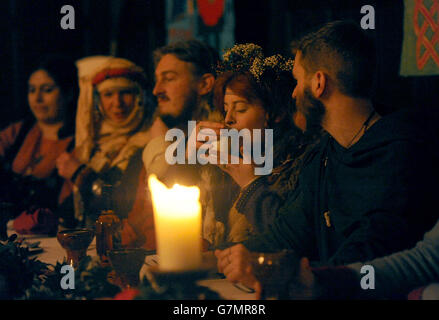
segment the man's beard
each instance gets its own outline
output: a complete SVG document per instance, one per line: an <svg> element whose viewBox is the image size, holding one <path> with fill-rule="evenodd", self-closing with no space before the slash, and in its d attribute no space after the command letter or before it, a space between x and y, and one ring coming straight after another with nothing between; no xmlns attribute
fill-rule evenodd
<svg viewBox="0 0 439 320"><path fill-rule="evenodd" d="M324 106L322 102L317 99L313 96L309 87L305 87L301 101L296 101L297 107L299 111L303 113L306 119L306 129L305 133L308 135L312 135L317 134L322 131L322 120L324 115L326 111Z"/></svg>
<svg viewBox="0 0 439 320"><path fill-rule="evenodd" d="M160 117L165 124L169 128L173 128L178 127L185 124L185 122L191 120L194 112L197 108L198 101L198 97L196 93L192 92L187 98L184 103L183 110L179 115L165 114L159 114Z"/></svg>

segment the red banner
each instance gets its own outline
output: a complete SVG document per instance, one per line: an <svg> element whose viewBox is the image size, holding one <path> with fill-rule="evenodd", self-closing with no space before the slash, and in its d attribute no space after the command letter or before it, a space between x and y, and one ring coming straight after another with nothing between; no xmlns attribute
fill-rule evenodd
<svg viewBox="0 0 439 320"><path fill-rule="evenodd" d="M425 65L430 58L439 66L439 54L435 47L437 42L439 41L439 1L434 0L429 8L423 0L415 0L415 4L413 18L414 20L413 24L415 33L417 37L416 46L416 61L419 69L423 69Z"/></svg>
<svg viewBox="0 0 439 320"><path fill-rule="evenodd" d="M204 24L209 27L213 27L217 25L220 19L224 13L224 0L197 0L197 4L198 10Z"/></svg>

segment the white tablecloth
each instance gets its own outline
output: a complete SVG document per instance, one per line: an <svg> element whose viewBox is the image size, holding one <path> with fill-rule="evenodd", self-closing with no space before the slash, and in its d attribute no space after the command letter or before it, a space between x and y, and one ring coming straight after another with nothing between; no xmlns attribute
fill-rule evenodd
<svg viewBox="0 0 439 320"><path fill-rule="evenodd" d="M16 233L13 229L12 220L8 224L8 235L17 234L19 239L23 240L24 244L31 243L40 242L39 247L43 249L43 251L36 254L37 257L40 261L54 265L58 262L62 262L66 256L66 252L61 246L58 241L56 237L49 237L46 235L21 235ZM98 256L97 255L96 250L96 239L95 237L87 250L87 255L94 257Z"/></svg>
<svg viewBox="0 0 439 320"><path fill-rule="evenodd" d="M19 235L19 238L23 239L23 241L29 243L40 242L40 247L44 250L36 255L39 260L43 262L55 265L58 262L62 262L66 254L65 250L61 247L56 237L47 237L47 235ZM204 286L220 294L225 300L254 300L256 294L245 292L224 279L205 279L197 282L199 285ZM140 272L140 278L145 272L145 268L149 265L157 264L158 258L156 255L151 256L146 256L145 263ZM88 256L97 257L96 246L96 238L94 238L87 251ZM8 225L8 235L15 233L10 222Z"/></svg>

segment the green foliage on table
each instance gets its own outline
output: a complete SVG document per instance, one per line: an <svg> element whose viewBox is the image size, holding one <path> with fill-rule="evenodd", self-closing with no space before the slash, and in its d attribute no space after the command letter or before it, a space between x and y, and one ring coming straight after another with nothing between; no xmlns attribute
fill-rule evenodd
<svg viewBox="0 0 439 320"><path fill-rule="evenodd" d="M17 240L17 235L13 234L5 242L0 241L0 298L5 299L13 299L20 298L25 292L30 287L41 282L47 272L49 272L48 265L34 258L29 257L32 255L31 248L38 247L39 243L25 246L22 242Z"/></svg>
<svg viewBox="0 0 439 320"><path fill-rule="evenodd" d="M36 257L32 257L33 253L31 249L38 248L39 243L25 245L22 241L18 241L15 234L4 241L0 241L0 299L8 299L57 300L84 300L106 298L111 298L121 291L119 287L108 281L108 274L112 271L112 267L101 267L98 258L85 257L75 270L75 289L61 289L61 278L67 274L61 274L61 268L68 262L58 263L55 266L41 262ZM141 292L135 298L142 300L179 300L183 299L212 300L221 299L217 293L205 287L199 286L194 283L175 281L158 286L154 280L150 281L145 277L137 289Z"/></svg>
<svg viewBox="0 0 439 320"><path fill-rule="evenodd" d="M135 300L218 300L222 298L215 292L205 287L199 286L194 283L191 283L175 281L166 285L159 285L153 280L149 281L145 276L137 289L141 292L135 297Z"/></svg>
<svg viewBox="0 0 439 320"><path fill-rule="evenodd" d="M31 257L33 253L31 249L38 248L39 242L25 245L22 241L17 240L17 235L14 234L5 241L0 241L0 299L31 299L46 300L51 299L74 300L79 300L104 298L111 298L120 291L119 287L107 281L108 274L112 269L109 267L102 267L97 260L94 260L88 256L84 258L75 270L75 289L69 289L65 290L61 288L61 278L67 274L61 274L61 268L68 262L58 263L55 266L41 262L35 257Z"/></svg>
<svg viewBox="0 0 439 320"><path fill-rule="evenodd" d="M61 268L68 262L58 263L54 266L53 272L46 276L45 280L37 286L36 284L26 292L25 299L41 299L84 300L104 298L111 298L121 291L119 287L108 282L108 273L113 270L109 267L102 267L97 260L93 260L89 255L83 259L75 270L75 289L62 289L60 284L62 277L67 275L61 273Z"/></svg>

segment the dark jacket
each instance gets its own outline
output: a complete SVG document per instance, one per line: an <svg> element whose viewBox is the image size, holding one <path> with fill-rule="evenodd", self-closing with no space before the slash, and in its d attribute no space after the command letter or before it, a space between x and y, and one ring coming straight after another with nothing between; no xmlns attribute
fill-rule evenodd
<svg viewBox="0 0 439 320"><path fill-rule="evenodd" d="M416 126L411 126L409 113L398 113L382 118L366 131L361 140L347 150L328 135L322 138L320 143L308 154L299 179L299 188L288 200L276 220L262 237L250 239L243 244L252 251L275 251L285 248L294 250L300 255L308 257L319 264L342 264L371 259L414 246L438 218L439 212L431 209L434 197L434 186L437 180L430 146Z"/></svg>

